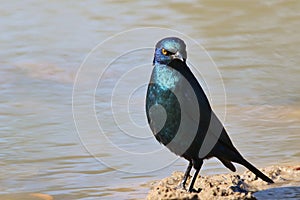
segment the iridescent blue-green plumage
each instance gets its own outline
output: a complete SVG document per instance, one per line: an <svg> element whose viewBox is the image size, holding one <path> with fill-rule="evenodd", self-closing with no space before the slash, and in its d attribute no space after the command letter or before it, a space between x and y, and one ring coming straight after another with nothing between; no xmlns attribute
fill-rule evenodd
<svg viewBox="0 0 300 200"><path fill-rule="evenodd" d="M195 173L189 187L188 191L194 191L193 186L203 162L203 159L207 159L213 157L217 157L226 167L235 172L235 168L232 162L236 162L245 166L263 180L270 183L274 182L262 173L242 157L232 143L225 129L212 110L205 94L197 80L189 68L186 64L187 55L185 43L180 38L170 37L161 40L156 44L154 56L153 65L154 66L148 87L146 98L146 111L148 122L153 133L158 141L162 143L174 153L183 157L190 162L186 172L181 186L184 188L192 166L196 169ZM200 148L207 136L217 141L205 155L201 155Z"/></svg>
<svg viewBox="0 0 300 200"><path fill-rule="evenodd" d="M150 127L154 133L157 140L165 145L167 145L175 136L178 130L180 124L181 116L181 112L179 103L177 98L174 94L172 90L178 85L179 79L178 72L166 65L172 61L171 54L176 54L176 52L182 52L183 58L181 59L186 59L186 54L185 47L183 50L182 47L186 45L180 40L176 38L169 38L169 40L161 41L157 43L155 51L153 63L154 67L150 82L148 88L146 102L146 111L150 126ZM166 113L166 117L165 122L163 127L157 127L155 120L149 116L150 112L150 108L157 105L161 105L165 109ZM168 50L167 55L162 55L162 49Z"/></svg>
<svg viewBox="0 0 300 200"><path fill-rule="evenodd" d="M152 119L149 122L152 130L155 134L156 139L163 144L166 145L171 142L171 141L175 136L177 132L180 125L181 118L181 114L180 105L176 97L173 92L169 89L165 88L158 84L154 83L149 84L148 91L147 106L147 110L150 110L151 107L155 109L155 106L159 105L163 107L166 113L157 113L160 114L165 114L165 119L158 115L159 124L163 121L162 125L156 125L155 116L148 116L148 119ZM168 101L164 100L168 98ZM151 112L146 112L150 114Z"/></svg>

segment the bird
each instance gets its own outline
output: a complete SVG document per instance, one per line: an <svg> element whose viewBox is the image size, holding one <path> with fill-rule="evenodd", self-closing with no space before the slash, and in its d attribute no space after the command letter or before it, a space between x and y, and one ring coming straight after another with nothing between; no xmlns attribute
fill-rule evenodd
<svg viewBox="0 0 300 200"><path fill-rule="evenodd" d="M184 41L177 37L166 37L157 42L155 47L152 72L147 89L145 107L148 124L156 139L162 144L166 146L169 150L177 155L186 159L189 163L182 180L178 187L186 190L189 192L199 192L200 188L196 190L194 185L204 160L216 157L226 167L235 173L236 169L232 162L243 165L264 181L270 183L275 183L269 178L244 158L239 152L233 144L225 128L212 109L208 99L200 84L190 69L187 64L187 56L186 45ZM186 188L186 184L193 167L195 171L188 188Z"/></svg>

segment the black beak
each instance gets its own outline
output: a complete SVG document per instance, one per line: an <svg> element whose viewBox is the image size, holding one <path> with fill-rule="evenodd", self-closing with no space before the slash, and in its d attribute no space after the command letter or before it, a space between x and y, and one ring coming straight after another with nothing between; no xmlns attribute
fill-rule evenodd
<svg viewBox="0 0 300 200"><path fill-rule="evenodd" d="M182 61L183 63L184 61L184 59L178 50L176 53L172 55L173 60L174 59L178 59Z"/></svg>

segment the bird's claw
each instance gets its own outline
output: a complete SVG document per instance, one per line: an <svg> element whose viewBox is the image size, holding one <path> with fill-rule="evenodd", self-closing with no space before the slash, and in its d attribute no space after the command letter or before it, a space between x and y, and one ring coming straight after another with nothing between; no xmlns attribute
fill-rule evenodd
<svg viewBox="0 0 300 200"><path fill-rule="evenodd" d="M202 189L201 188L195 189L196 188L191 188L187 189L185 185L187 185L183 182L182 181L179 185L174 188L175 189L177 190L178 189L184 190L191 193L197 193L201 192Z"/></svg>
<svg viewBox="0 0 300 200"><path fill-rule="evenodd" d="M201 192L201 190L203 189L199 188L197 190L194 188L190 188L188 191L188 192L193 193L197 193Z"/></svg>
<svg viewBox="0 0 300 200"><path fill-rule="evenodd" d="M194 188L190 188L188 190L185 186L185 184L181 183L179 185L174 188L174 189L179 190L177 189L182 190L184 190L190 193L197 193L201 192L202 189L200 188L196 189Z"/></svg>

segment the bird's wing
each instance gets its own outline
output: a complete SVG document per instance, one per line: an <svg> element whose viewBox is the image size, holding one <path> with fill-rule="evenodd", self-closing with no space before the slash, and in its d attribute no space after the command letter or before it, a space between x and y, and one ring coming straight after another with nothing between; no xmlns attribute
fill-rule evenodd
<svg viewBox="0 0 300 200"><path fill-rule="evenodd" d="M215 142L218 141L228 148L235 151L236 150L231 141L228 135L221 122L212 110L209 102L207 98L205 93L194 75L186 64L186 63L179 61L175 60L170 63L171 67L175 69L181 74L182 78L181 83L177 87L178 93L183 93L183 98L181 106L183 105L185 109L183 114L188 120L186 126L192 126L196 124L198 127L198 132L196 140L198 140L200 146L201 145L206 135L209 136L205 139Z"/></svg>
<svg viewBox="0 0 300 200"><path fill-rule="evenodd" d="M212 111L208 100L204 92L196 78L193 74L189 68L185 63L178 60L174 60L168 65L172 68L178 71L180 75L180 82L176 85L175 95L181 99L181 107L184 107L185 113L188 118L194 123L205 123L209 123Z"/></svg>
<svg viewBox="0 0 300 200"><path fill-rule="evenodd" d="M211 111L210 105L206 96L200 85L195 77L188 67L185 63L178 60L174 60L168 65L179 73L176 75L179 76L179 81L176 85L174 92L179 102L181 110L181 121L178 135L182 135L184 138L183 140L186 146L188 143L193 148L197 148L193 151L199 151L196 149L201 147L207 132L210 122L211 115L212 109Z"/></svg>

